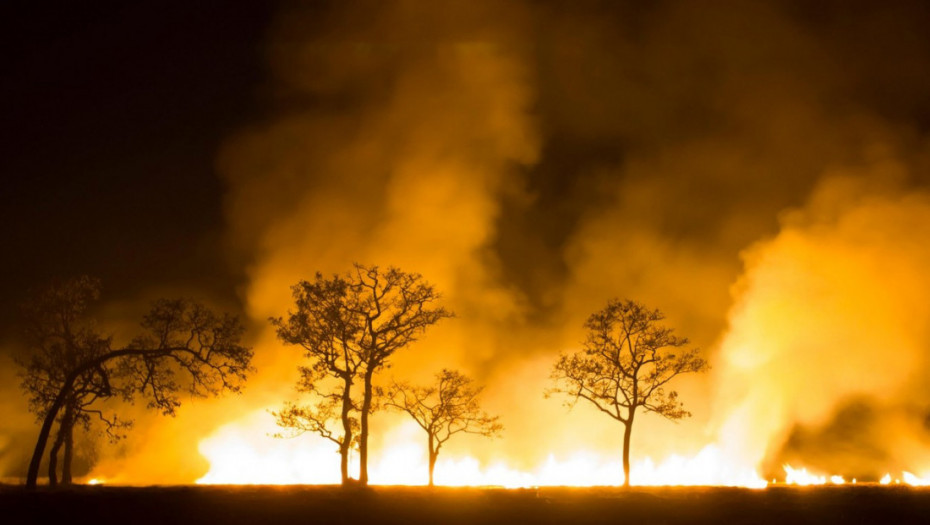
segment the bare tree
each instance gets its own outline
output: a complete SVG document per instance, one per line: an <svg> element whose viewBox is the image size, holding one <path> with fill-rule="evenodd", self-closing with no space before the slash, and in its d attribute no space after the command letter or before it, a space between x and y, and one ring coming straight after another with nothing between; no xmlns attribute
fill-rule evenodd
<svg viewBox="0 0 930 525"><path fill-rule="evenodd" d="M554 366L551 377L555 384L546 394L559 393L569 397L567 405L571 407L580 399L591 402L597 409L624 424L623 454L624 486L630 485L630 439L635 416L638 409L659 414L673 421L690 416L679 401L677 392L666 389L667 384L679 374L704 371L708 365L696 349L678 351L688 344L688 340L674 335L673 330L659 324L665 317L657 310L650 310L635 301L614 299L603 309L591 315L585 324L588 334L582 350L569 355L562 354Z"/></svg>
<svg viewBox="0 0 930 525"><path fill-rule="evenodd" d="M22 386L30 400L30 408L43 421L27 475L27 487L36 487L41 459L54 423L59 420L59 435L67 447L74 424L94 414L110 424L109 429L119 428L120 422L93 408L94 401L119 394L129 401L139 394L148 399L148 406L172 415L180 404L179 394L183 392L193 396L216 395L223 391L238 391L250 368L252 350L239 344L244 328L234 315L218 315L201 305L188 300L158 300L143 318L141 334L122 347L114 345L112 337L102 335L88 315L88 308L99 296L99 282L88 277L55 284L35 296L25 309L26 313L30 358L22 361Z"/></svg>
<svg viewBox="0 0 930 525"><path fill-rule="evenodd" d="M457 371L443 369L436 377L437 383L430 386L413 386L407 383L394 383L386 394L385 405L395 407L408 413L428 435L429 486L434 486L434 468L440 449L454 435L461 433L468 433L491 437L498 436L503 429L497 416L492 417L481 410L477 399L483 388L473 386L473 381Z"/></svg>
<svg viewBox="0 0 930 525"><path fill-rule="evenodd" d="M383 271L376 267L356 264L352 273L327 279L318 273L315 282L302 281L292 289L297 309L284 318L272 318L280 339L286 343L302 346L312 365L302 370L302 379L297 388L322 396L323 402L315 408L301 407L300 422L311 423L308 428L327 437L320 429L328 427L322 418L339 408L343 434L337 441L345 455L353 439L352 414L358 412L359 483L367 484L369 417L374 407L373 379L376 372L386 366L395 352L411 343L430 326L452 314L437 304L440 295L418 274L407 273L395 268ZM337 380L340 384L335 389L318 387L319 380L327 377ZM357 382L361 383L361 399L356 402L354 387ZM278 416L279 422L291 422L280 417L291 409L285 408ZM344 470L343 483L349 479Z"/></svg>

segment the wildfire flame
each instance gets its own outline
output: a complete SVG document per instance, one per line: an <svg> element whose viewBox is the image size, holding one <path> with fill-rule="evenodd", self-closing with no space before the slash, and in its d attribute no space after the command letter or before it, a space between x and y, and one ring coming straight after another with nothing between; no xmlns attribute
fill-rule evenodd
<svg viewBox="0 0 930 525"><path fill-rule="evenodd" d="M258 412L238 422L226 425L200 443L199 450L211 464L206 475L197 480L197 484L339 484L339 456L328 442L312 438L274 439L269 436L278 430L265 412ZM622 469L619 461L591 451L578 451L562 456L550 455L538 467L528 470L519 470L502 461L485 464L472 456L439 457L435 473L436 484L444 486L496 486L510 488L549 486L616 486L623 482ZM631 469L633 484L644 486L728 486L761 489L771 485L754 470L736 465L717 445L708 445L693 456L672 455L659 462L646 458L634 462ZM418 440L421 430L410 422L391 432L387 444L370 465L371 483L383 485L424 485L427 477L427 464L424 444ZM842 476L810 472L806 467L794 467L784 464L785 481L773 483L795 486L814 486L858 484L856 478L848 481ZM879 484L903 484L914 487L930 486L930 475L919 476L906 471L896 480L889 472L880 479Z"/></svg>
<svg viewBox="0 0 930 525"><path fill-rule="evenodd" d="M273 439L268 436L277 430L265 413L257 413L242 423L226 425L200 443L199 451L210 461L210 471L196 482L200 484L326 484L339 482L339 458L330 443L309 439ZM447 486L498 486L510 488L544 486L608 486L621 484L623 480L621 462L590 451L577 451L563 456L549 455L542 464L530 470L516 469L504 462L496 462L485 465L471 456L441 457L437 461L435 482ZM658 463L646 458L633 463L631 475L635 484L655 486L674 485L710 485L764 488L767 484L753 469L742 469L731 465L718 447L709 445L692 457L673 455ZM390 485L422 485L426 482L427 464L424 444L415 439L421 431L411 423L392 432L393 438L369 467L372 483Z"/></svg>
<svg viewBox="0 0 930 525"><path fill-rule="evenodd" d="M785 483L789 484L805 486L810 485L823 485L827 483L827 476L820 476L809 473L806 468L795 469L789 465L784 465L783 468L786 474Z"/></svg>
<svg viewBox="0 0 930 525"><path fill-rule="evenodd" d="M802 486L834 484L834 485L857 484L857 480L853 479L851 482L847 482L842 476L836 475L823 475L810 473L806 468L794 468L787 464L782 467L786 473L785 484ZM901 479L893 479L891 473L887 473L879 480L879 484L883 485L896 484L903 484L915 487L919 487L930 486L930 476L920 477L908 471L903 471Z"/></svg>
<svg viewBox="0 0 930 525"><path fill-rule="evenodd" d="M902 476L905 484L913 486L930 486L930 477L921 478L909 472L905 471Z"/></svg>

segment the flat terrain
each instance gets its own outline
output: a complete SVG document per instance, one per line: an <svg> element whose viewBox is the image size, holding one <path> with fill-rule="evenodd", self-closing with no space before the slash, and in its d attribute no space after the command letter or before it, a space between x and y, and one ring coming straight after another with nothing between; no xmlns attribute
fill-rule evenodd
<svg viewBox="0 0 930 525"><path fill-rule="evenodd" d="M39 489L31 492L20 486L0 486L0 524L14 524L31 522L67 525L78 523L161 524L195 523L199 525L284 523L305 524L353 524L382 523L411 525L544 523L551 524L607 523L616 524L662 524L699 523L727 525L741 524L856 523L930 523L930 490L903 486L777 487L760 490L721 488L635 488L626 491L616 488L466 489L406 487L375 487L370 489L300 486L220 486L134 487L81 486L62 490Z"/></svg>

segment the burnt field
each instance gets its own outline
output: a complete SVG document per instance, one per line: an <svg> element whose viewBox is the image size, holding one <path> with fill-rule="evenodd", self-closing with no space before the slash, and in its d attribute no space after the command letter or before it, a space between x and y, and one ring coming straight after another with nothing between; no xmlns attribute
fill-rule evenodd
<svg viewBox="0 0 930 525"><path fill-rule="evenodd" d="M927 523L930 519L930 491L903 486L857 486L837 487L772 487L765 490L726 488L587 488L495 489L464 488L376 487L367 490L300 486L221 487L215 486L141 487L84 486L55 490L42 489L30 492L19 486L0 486L0 520L4 523L77 523L174 524L181 523L214 524L309 523L342 524L388 523L407 524L569 523L660 524L689 523L727 524L866 523Z"/></svg>

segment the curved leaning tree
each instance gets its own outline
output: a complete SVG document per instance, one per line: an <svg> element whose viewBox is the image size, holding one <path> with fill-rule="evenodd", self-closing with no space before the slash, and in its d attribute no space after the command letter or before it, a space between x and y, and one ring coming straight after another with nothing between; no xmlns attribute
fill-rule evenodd
<svg viewBox="0 0 930 525"><path fill-rule="evenodd" d="M88 314L89 307L99 298L99 280L84 277L52 285L35 295L24 307L29 355L20 360L22 387L30 401L30 409L43 421L27 475L27 487L36 487L41 461L53 428L58 422L58 433L50 457L50 482L54 475L57 450L61 443L68 444L75 424L97 415L111 431L127 424L94 408L96 401L117 396L129 401L141 396L147 399L149 407L171 416L180 407L180 394L202 397L238 391L251 369L252 350L240 344L244 328L236 316L216 313L198 303L183 299L157 300L141 321L139 334L126 345L115 345L112 337L103 334ZM66 448L65 471L69 469L69 459Z"/></svg>
<svg viewBox="0 0 930 525"><path fill-rule="evenodd" d="M671 420L678 420L691 415L680 402L676 391L667 389L669 382L680 374L705 371L708 366L697 349L684 349L689 343L688 339L676 336L672 329L660 324L665 316L658 310L651 310L635 301L614 299L609 301L606 307L590 316L585 324L587 336L582 350L572 354L562 354L553 368L551 377L555 384L546 394L559 393L568 397L569 408L582 399L594 405L598 410L623 424L623 458L624 486L630 486L630 443L634 419L638 411L653 412Z"/></svg>

